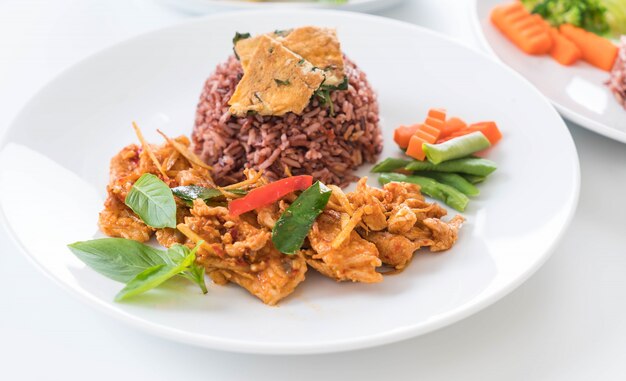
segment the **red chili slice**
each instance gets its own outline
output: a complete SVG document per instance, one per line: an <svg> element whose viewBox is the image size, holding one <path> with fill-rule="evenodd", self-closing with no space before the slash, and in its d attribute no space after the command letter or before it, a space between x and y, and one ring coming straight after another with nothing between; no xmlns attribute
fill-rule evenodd
<svg viewBox="0 0 626 381"><path fill-rule="evenodd" d="M228 206L229 212L233 217L270 204L277 201L289 193L299 190L304 190L311 186L313 182L313 177L309 175L303 175L285 178L262 186L251 191L244 197L231 201Z"/></svg>

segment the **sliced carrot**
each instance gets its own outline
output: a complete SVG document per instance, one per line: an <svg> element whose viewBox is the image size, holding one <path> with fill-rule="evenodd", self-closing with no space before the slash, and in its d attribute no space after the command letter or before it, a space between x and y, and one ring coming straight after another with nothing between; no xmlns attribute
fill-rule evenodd
<svg viewBox="0 0 626 381"><path fill-rule="evenodd" d="M573 64L581 58L582 58L582 52L572 41L560 34L556 28L550 28L549 31L553 41L553 45L550 51L550 55L560 64L568 66Z"/></svg>
<svg viewBox="0 0 626 381"><path fill-rule="evenodd" d="M549 33L546 29L543 20L539 17L533 17L520 2L516 2L508 4L495 6L491 13L491 21L504 35L522 50L528 54L536 55L545 54L549 52L552 46L552 40Z"/></svg>
<svg viewBox="0 0 626 381"><path fill-rule="evenodd" d="M449 135L450 134L467 127L467 124L462 119L455 117L451 117L453 118L450 118L446 121L442 130L439 138L443 138Z"/></svg>
<svg viewBox="0 0 626 381"><path fill-rule="evenodd" d="M422 128L418 130L418 131L414 134L419 137L423 140L428 143L434 144L437 140L436 136L429 133Z"/></svg>
<svg viewBox="0 0 626 381"><path fill-rule="evenodd" d="M569 24L562 24L559 30L562 35L571 41L579 48L582 53L582 58L592 65L606 71L611 71L618 54L618 48L609 40L587 31Z"/></svg>
<svg viewBox="0 0 626 381"><path fill-rule="evenodd" d="M431 117L427 117L424 123L426 125L428 125L439 130L440 130L444 127L445 123L445 118L443 119L435 119Z"/></svg>
<svg viewBox="0 0 626 381"><path fill-rule="evenodd" d="M418 132L422 131L427 134L434 137L434 141L435 141L439 138L440 134L440 129L434 127L426 123L425 122L418 130Z"/></svg>
<svg viewBox="0 0 626 381"><path fill-rule="evenodd" d="M425 141L417 135L413 135L410 140L406 153L407 155L416 159L422 161L424 160L426 156L423 150L423 144Z"/></svg>
<svg viewBox="0 0 626 381"><path fill-rule="evenodd" d="M410 138L414 135L418 128L419 128L420 124L416 124L408 126L401 126L395 129L394 134L394 140L399 147L405 150L408 146Z"/></svg>
<svg viewBox="0 0 626 381"><path fill-rule="evenodd" d="M440 120L445 121L446 115L446 111L445 109L437 108L431 108L428 113L428 117Z"/></svg>
<svg viewBox="0 0 626 381"><path fill-rule="evenodd" d="M471 133L478 131L482 133L490 141L491 145L495 145L497 143L502 139L502 135L495 122L488 121L486 122L481 122L473 124L464 129L458 131L449 135L442 140L446 141L458 137Z"/></svg>

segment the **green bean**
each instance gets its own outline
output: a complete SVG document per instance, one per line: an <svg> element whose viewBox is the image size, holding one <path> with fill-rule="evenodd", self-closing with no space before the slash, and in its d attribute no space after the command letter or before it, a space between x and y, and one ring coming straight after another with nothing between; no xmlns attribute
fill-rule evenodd
<svg viewBox="0 0 626 381"><path fill-rule="evenodd" d="M382 173L379 178L379 182L382 184L386 184L390 182L406 182L420 185L422 193L423 193L431 197L442 201L451 207L459 211L464 211L469 201L468 197L454 188L448 185L440 183L432 178L414 175L409 176L397 173Z"/></svg>
<svg viewBox="0 0 626 381"><path fill-rule="evenodd" d="M438 164L442 162L465 157L476 152L483 150L491 146L489 140L481 132L477 131L472 133L455 138L439 144L435 144L423 143L423 149L426 154L427 159L434 164Z"/></svg>
<svg viewBox="0 0 626 381"><path fill-rule="evenodd" d="M394 171L394 170L402 168L411 163L411 160L408 160L396 158L387 158L377 164L372 168L371 172L375 173L390 172Z"/></svg>
<svg viewBox="0 0 626 381"><path fill-rule="evenodd" d="M482 176L467 174L459 174L463 177L468 181L473 184L475 184L483 182L487 178L486 176Z"/></svg>
<svg viewBox="0 0 626 381"><path fill-rule="evenodd" d="M423 176L432 178L441 183L451 186L455 188L461 192L469 196L476 196L480 194L480 191L470 182L460 175L455 173L437 172L420 172L416 174Z"/></svg>
<svg viewBox="0 0 626 381"><path fill-rule="evenodd" d="M275 247L281 252L287 254L296 254L301 247L312 226L316 219L322 212L326 206L332 193L330 189L318 181L302 192L297 198L285 211L279 218L272 230L272 241Z"/></svg>
<svg viewBox="0 0 626 381"><path fill-rule="evenodd" d="M433 171L459 173L482 176L486 176L496 170L496 163L487 159L471 157L447 161L440 164L434 164L427 161L413 161L404 168L411 171Z"/></svg>

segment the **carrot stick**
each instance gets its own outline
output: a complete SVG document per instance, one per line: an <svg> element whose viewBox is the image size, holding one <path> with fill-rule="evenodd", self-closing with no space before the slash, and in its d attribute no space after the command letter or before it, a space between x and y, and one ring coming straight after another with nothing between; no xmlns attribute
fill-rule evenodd
<svg viewBox="0 0 626 381"><path fill-rule="evenodd" d="M418 129L415 135L419 137L426 142L432 144L436 142L437 140L437 136L431 134L424 130L424 128L420 128L422 129Z"/></svg>
<svg viewBox="0 0 626 381"><path fill-rule="evenodd" d="M560 64L568 66L573 64L581 58L582 58L582 52L572 41L560 34L556 28L550 28L549 31L551 38L552 36L553 44L549 54Z"/></svg>
<svg viewBox="0 0 626 381"><path fill-rule="evenodd" d="M501 140L502 135L495 122L488 121L486 122L481 122L473 124L464 129L458 131L449 135L444 138L438 141L441 142L472 133L477 131L482 133L488 139L492 146Z"/></svg>
<svg viewBox="0 0 626 381"><path fill-rule="evenodd" d="M533 17L519 1L514 3L496 6L491 13L491 21L504 35L522 50L528 54L537 55L545 54L550 51L552 44L552 40L547 30L543 21L540 17Z"/></svg>
<svg viewBox="0 0 626 381"><path fill-rule="evenodd" d="M418 130L418 132L422 131L427 134L433 137L435 141L439 138L440 134L440 129L439 129L428 124L422 124Z"/></svg>
<svg viewBox="0 0 626 381"><path fill-rule="evenodd" d="M411 136L413 136L421 124L415 124L408 126L400 126L394 130L394 140L398 146L402 149L407 149Z"/></svg>
<svg viewBox="0 0 626 381"><path fill-rule="evenodd" d="M581 50L583 59L592 65L606 71L611 71L618 53L618 49L613 43L606 39L595 34L569 24L564 24L560 26L560 33L565 37L570 40Z"/></svg>
<svg viewBox="0 0 626 381"><path fill-rule="evenodd" d="M467 127L467 125L462 119L455 117L453 117L448 119L445 123L443 129L442 127L440 138L443 138L450 134Z"/></svg>
<svg viewBox="0 0 626 381"><path fill-rule="evenodd" d="M423 139L416 135L413 135L410 140L406 153L407 155L412 157L418 160L422 161L425 159L426 155L423 149L423 145L425 142Z"/></svg>
<svg viewBox="0 0 626 381"><path fill-rule="evenodd" d="M440 120L445 121L446 115L446 111L445 109L435 108L431 108L428 113L428 117Z"/></svg>

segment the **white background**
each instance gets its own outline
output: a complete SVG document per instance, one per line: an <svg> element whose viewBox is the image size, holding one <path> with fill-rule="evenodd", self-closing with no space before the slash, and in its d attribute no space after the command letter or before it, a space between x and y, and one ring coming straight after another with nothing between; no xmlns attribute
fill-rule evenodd
<svg viewBox="0 0 626 381"><path fill-rule="evenodd" d="M261 356L226 353L187 346L146 335L78 302L35 269L18 250L4 229L0 229L0 380L125 380L129 379L212 380L317 380L321 379L400 380L626 380L626 146L569 124L579 153L582 175L580 203L571 226L549 261L524 285L491 307L455 325L415 339L372 349L340 354L308 356ZM88 54L139 33L183 21L192 16L143 0L0 0L0 132L4 131L28 98L57 73ZM379 14L432 28L479 49L472 30L470 2L458 0L411 1ZM529 194L519 207L530 204L542 194ZM37 216L33 216L33 229L46 229L37 225Z"/></svg>

